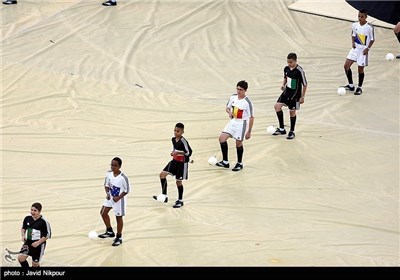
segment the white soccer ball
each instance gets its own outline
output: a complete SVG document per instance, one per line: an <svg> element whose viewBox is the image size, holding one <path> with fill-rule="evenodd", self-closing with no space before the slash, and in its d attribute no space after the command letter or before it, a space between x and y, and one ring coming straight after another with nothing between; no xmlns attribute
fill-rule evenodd
<svg viewBox="0 0 400 280"><path fill-rule="evenodd" d="M341 95L345 95L346 93L346 89L343 87L339 87L337 90L337 94Z"/></svg>
<svg viewBox="0 0 400 280"><path fill-rule="evenodd" d="M91 240L97 239L98 235L96 231L90 231L88 235L89 239L93 239Z"/></svg>
<svg viewBox="0 0 400 280"><path fill-rule="evenodd" d="M394 59L394 54L392 53L387 53L386 56L386 60L391 61Z"/></svg>
<svg viewBox="0 0 400 280"><path fill-rule="evenodd" d="M217 162L218 161L216 157L215 156L211 156L208 160L208 163L211 165L215 165Z"/></svg>
<svg viewBox="0 0 400 280"><path fill-rule="evenodd" d="M268 126L267 129L267 133L272 135L275 131L276 130L274 126Z"/></svg>
<svg viewBox="0 0 400 280"><path fill-rule="evenodd" d="M160 195L157 195L157 201L162 202L164 202L166 198L166 195L162 194L158 194Z"/></svg>

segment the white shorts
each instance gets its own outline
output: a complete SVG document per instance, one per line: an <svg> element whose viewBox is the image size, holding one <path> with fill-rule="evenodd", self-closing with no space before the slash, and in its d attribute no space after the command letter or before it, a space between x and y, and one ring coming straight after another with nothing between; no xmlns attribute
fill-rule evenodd
<svg viewBox="0 0 400 280"><path fill-rule="evenodd" d="M229 121L229 122L225 127L222 132L230 134L234 139L241 141L243 141L245 137L245 135L248 129L248 120L236 119L234 118Z"/></svg>
<svg viewBox="0 0 400 280"><path fill-rule="evenodd" d="M349 52L347 58L348 59L356 62L358 66L368 66L368 55L364 55L362 51L366 48L351 48Z"/></svg>
<svg viewBox="0 0 400 280"><path fill-rule="evenodd" d="M103 201L103 206L106 207L113 208L116 217L117 216L125 216L126 210L126 205L127 200L125 196L117 202L114 202L111 196L110 200L105 199L104 203Z"/></svg>

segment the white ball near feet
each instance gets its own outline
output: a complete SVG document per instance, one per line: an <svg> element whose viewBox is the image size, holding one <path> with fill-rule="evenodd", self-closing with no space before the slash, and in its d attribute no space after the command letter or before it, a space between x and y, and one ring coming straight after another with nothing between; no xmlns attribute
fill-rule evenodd
<svg viewBox="0 0 400 280"><path fill-rule="evenodd" d="M96 239L97 239L98 235L96 231L91 231L88 233L88 237L93 240Z"/></svg>
<svg viewBox="0 0 400 280"><path fill-rule="evenodd" d="M215 165L217 162L217 158L215 156L211 156L208 160L208 163L211 165Z"/></svg>
<svg viewBox="0 0 400 280"><path fill-rule="evenodd" d="M345 95L346 93L346 89L343 87L339 87L337 90L337 94L341 95Z"/></svg>

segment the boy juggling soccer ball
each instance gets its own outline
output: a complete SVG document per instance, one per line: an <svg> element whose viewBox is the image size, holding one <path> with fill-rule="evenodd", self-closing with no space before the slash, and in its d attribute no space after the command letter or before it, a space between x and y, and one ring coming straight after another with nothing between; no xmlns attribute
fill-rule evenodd
<svg viewBox="0 0 400 280"><path fill-rule="evenodd" d="M167 189L167 181L166 177L169 175L175 176L178 193L178 199L173 207L174 208L179 208L184 205L183 198L183 194L184 190L183 186L182 181L188 179L188 169L189 159L192 154L192 150L187 140L183 137L184 129L184 124L180 123L176 123L174 130L174 137L172 137L172 141L173 149L171 153L172 159L164 168L159 175L161 186L161 191L164 196L164 202L167 203L168 202ZM157 196L153 196L154 199L157 200Z"/></svg>

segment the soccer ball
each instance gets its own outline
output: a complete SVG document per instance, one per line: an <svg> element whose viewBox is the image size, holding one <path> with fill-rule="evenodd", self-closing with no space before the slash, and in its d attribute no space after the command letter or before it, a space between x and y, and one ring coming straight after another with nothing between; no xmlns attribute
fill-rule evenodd
<svg viewBox="0 0 400 280"><path fill-rule="evenodd" d="M215 156L211 156L208 160L208 163L211 165L215 165L217 162L217 158Z"/></svg>
<svg viewBox="0 0 400 280"><path fill-rule="evenodd" d="M339 87L337 90L337 94L341 95L345 95L346 93L346 89L343 87Z"/></svg>
<svg viewBox="0 0 400 280"><path fill-rule="evenodd" d="M160 195L157 195L157 201L162 202L164 202L166 198L166 195L162 194L158 194Z"/></svg>
<svg viewBox="0 0 400 280"><path fill-rule="evenodd" d="M268 126L267 129L267 133L272 135L275 131L275 127L273 126Z"/></svg>
<svg viewBox="0 0 400 280"><path fill-rule="evenodd" d="M386 56L386 60L391 61L394 59L394 55L391 53L387 53Z"/></svg>
<svg viewBox="0 0 400 280"><path fill-rule="evenodd" d="M93 240L96 239L97 239L98 235L96 231L91 231L88 233L88 237Z"/></svg>

